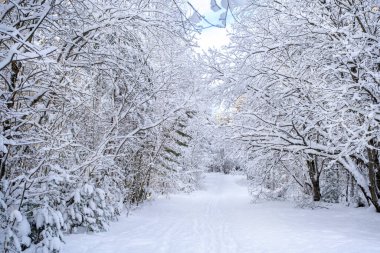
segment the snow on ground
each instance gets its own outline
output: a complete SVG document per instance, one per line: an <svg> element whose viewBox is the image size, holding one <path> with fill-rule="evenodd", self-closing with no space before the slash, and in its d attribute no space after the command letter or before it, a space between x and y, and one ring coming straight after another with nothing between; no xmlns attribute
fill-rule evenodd
<svg viewBox="0 0 380 253"><path fill-rule="evenodd" d="M313 210L295 208L293 204L285 202L270 202L251 204L247 189L242 182L243 178L238 176L215 174L208 174L204 181L204 189L191 194L181 194L157 200L147 204L128 217L122 217L119 222L113 223L109 232L93 234L77 234L66 237L66 243L63 253L265 253L287 253L307 252L326 253L333 252L356 253L361 252L365 253L380 252L380 215L376 214L365 209L358 209L341 207Z"/></svg>

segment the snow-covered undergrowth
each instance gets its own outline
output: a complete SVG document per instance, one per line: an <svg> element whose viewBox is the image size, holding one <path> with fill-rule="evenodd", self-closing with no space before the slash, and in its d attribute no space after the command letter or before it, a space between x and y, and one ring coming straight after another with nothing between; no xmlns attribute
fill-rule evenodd
<svg viewBox="0 0 380 253"><path fill-rule="evenodd" d="M191 194L181 194L173 195L168 198L164 197L148 203L128 216L123 215L118 222L112 224L109 232L92 234L75 234L67 237L63 253L105 253L122 252L145 253L248 253L256 252L281 253L313 252L318 253L336 253L340 252L351 253L363 252L374 253L379 251L380 243L380 233L378 229L380 218L374 211L366 208L349 208L337 205L329 205L327 209L302 209L295 207L294 203L277 201L273 202L263 201L252 204L246 186L241 184L245 177L239 176L216 174L208 174L203 182L203 190L198 191Z"/></svg>

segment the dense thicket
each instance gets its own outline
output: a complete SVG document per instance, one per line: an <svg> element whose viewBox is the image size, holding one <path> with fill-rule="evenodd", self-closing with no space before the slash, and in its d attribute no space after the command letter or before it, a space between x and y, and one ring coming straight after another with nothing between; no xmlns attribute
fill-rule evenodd
<svg viewBox="0 0 380 253"><path fill-rule="evenodd" d="M158 1L88 0L80 1L56 0L6 1L0 5L0 224L0 252L20 252L28 249L37 252L60 252L64 232L71 232L76 230L97 231L106 229L109 221L115 219L124 205L137 204L156 193L163 193L173 190L192 190L197 180L196 166L191 159L191 152L194 129L188 126L197 114L196 108L190 107L194 84L198 82L196 72L197 67L191 60L189 25L180 8L182 3L173 1Z"/></svg>
<svg viewBox="0 0 380 253"><path fill-rule="evenodd" d="M235 14L237 20L232 33L232 42L226 53L210 55L209 72L212 80L219 79L218 87L223 93L224 101L227 105L226 93L231 98L226 118L222 123L233 129L233 137L243 143L248 155L246 160L249 177L255 186L253 190L254 196L287 197L311 196L314 201L347 202L359 205L370 203L380 213L379 197L380 197L379 129L380 41L380 19L379 2L374 0L346 0L342 1L328 0L313 1L303 0L286 0L278 1L259 0L250 1Z"/></svg>

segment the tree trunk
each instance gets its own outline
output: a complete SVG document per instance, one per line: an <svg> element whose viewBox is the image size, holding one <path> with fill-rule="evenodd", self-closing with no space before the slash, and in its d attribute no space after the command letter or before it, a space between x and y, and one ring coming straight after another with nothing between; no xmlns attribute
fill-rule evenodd
<svg viewBox="0 0 380 253"><path fill-rule="evenodd" d="M320 201L321 199L320 185L319 178L320 174L317 168L316 158L313 160L307 160L307 163L309 175L312 184L313 200L314 201Z"/></svg>
<svg viewBox="0 0 380 253"><path fill-rule="evenodd" d="M0 180L2 180L6 173L6 162L8 154L4 154L0 153Z"/></svg>
<svg viewBox="0 0 380 253"><path fill-rule="evenodd" d="M346 173L347 177L346 185L345 194L345 198L347 204L349 201L349 195L350 179L350 174L348 173Z"/></svg>
<svg viewBox="0 0 380 253"><path fill-rule="evenodd" d="M379 166L378 154L377 150L369 148L367 148L368 160L368 168L369 186L369 190L371 197L371 202L374 206L375 207L377 212L380 212L380 206L379 202L377 185L376 178L376 172L379 171L380 165ZM370 139L369 145L370 143L370 146L374 146L374 141Z"/></svg>
<svg viewBox="0 0 380 253"><path fill-rule="evenodd" d="M15 106L16 94L16 88L18 77L21 67L21 63L16 61L12 61L11 63L11 67L10 84L7 91L11 94L13 94L7 99L6 104L7 108L10 110ZM4 178L7 172L6 164L9 153L1 153L0 151L0 180ZM11 123L12 125L11 119L8 119L3 122L3 132L5 132L11 129ZM8 145L4 145L7 147L8 149ZM9 149L8 152L10 152Z"/></svg>

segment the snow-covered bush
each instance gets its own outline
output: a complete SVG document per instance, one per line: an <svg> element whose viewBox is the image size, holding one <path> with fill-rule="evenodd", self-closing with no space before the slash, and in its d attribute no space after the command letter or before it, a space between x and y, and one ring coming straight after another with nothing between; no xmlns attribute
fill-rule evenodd
<svg viewBox="0 0 380 253"><path fill-rule="evenodd" d="M47 205L38 209L34 210L33 217L33 222L36 222L32 226L32 231L31 236L34 244L32 248L33 250L34 248L36 253L44 253L49 252L56 253L60 252L63 247L63 233L65 225L65 222L62 215L60 211L55 210L51 207Z"/></svg>
<svg viewBox="0 0 380 253"><path fill-rule="evenodd" d="M15 252L19 252L27 248L31 245L31 240L30 236L31 232L30 224L25 216L21 214L21 212L17 210L14 210L7 214L6 213L6 218L4 226L5 226L4 232L4 236L2 245L0 244L4 250L4 252L11 253Z"/></svg>
<svg viewBox="0 0 380 253"><path fill-rule="evenodd" d="M95 232L107 230L108 226L108 222L116 216L116 212L113 206L106 202L106 193L102 189L98 188L91 184L87 183L80 187L75 190L72 195L68 201L67 209L64 214L65 221L67 226L67 228L70 232L75 231L79 228L83 228L89 231Z"/></svg>

